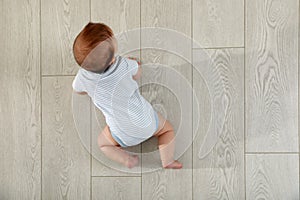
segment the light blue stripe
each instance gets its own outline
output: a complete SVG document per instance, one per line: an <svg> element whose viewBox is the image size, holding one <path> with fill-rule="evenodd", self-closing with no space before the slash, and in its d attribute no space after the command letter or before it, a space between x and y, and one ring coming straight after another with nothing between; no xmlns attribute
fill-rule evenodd
<svg viewBox="0 0 300 200"><path fill-rule="evenodd" d="M112 132L111 133L112 137L123 147L127 147L127 145L123 143L119 137Z"/></svg>

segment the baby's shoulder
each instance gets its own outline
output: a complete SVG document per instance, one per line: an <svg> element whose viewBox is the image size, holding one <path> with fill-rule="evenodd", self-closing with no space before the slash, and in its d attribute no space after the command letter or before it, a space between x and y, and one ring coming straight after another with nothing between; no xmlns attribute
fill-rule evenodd
<svg viewBox="0 0 300 200"><path fill-rule="evenodd" d="M127 69L126 70L130 68L129 66L133 64L129 58L118 55L118 56L115 57L117 58L116 61L117 61L116 65L117 65L116 67L121 70Z"/></svg>
<svg viewBox="0 0 300 200"><path fill-rule="evenodd" d="M86 80L92 81L94 80L95 82L98 78L100 76L96 73L91 72L85 69L80 67L76 75L76 76Z"/></svg>

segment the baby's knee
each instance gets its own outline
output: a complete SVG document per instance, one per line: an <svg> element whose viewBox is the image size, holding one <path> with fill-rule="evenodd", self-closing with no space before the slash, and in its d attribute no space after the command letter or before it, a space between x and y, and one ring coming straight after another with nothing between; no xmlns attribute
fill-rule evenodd
<svg viewBox="0 0 300 200"><path fill-rule="evenodd" d="M166 119L163 125L163 128L156 134L155 135L156 137L160 136L164 134L174 134L174 129L171 123L167 120Z"/></svg>
<svg viewBox="0 0 300 200"><path fill-rule="evenodd" d="M170 120L166 120L165 124L164 125L164 129L168 131L174 131L173 125L168 121Z"/></svg>

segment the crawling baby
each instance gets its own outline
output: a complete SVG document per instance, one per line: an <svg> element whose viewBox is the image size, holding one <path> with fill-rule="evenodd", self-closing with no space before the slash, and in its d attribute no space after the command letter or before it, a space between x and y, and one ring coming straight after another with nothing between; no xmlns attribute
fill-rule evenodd
<svg viewBox="0 0 300 200"><path fill-rule="evenodd" d="M104 116L107 124L98 137L97 143L104 154L111 159L124 165L130 168L138 165L139 159L137 155L131 155L121 147L127 147L137 145L153 136L157 137L159 150L163 167L177 169L182 168L182 164L178 161L174 159L175 137L173 128L169 121L164 118L160 113L154 110L152 106L139 92L137 81L141 75L141 67L139 62L134 58L126 58L116 54L117 50L117 42L110 27L102 23L93 23L89 22L77 36L74 42L73 47L74 57L80 68L76 75L72 85L74 91L80 94L86 94L90 96L92 101L97 108L101 110Z"/></svg>

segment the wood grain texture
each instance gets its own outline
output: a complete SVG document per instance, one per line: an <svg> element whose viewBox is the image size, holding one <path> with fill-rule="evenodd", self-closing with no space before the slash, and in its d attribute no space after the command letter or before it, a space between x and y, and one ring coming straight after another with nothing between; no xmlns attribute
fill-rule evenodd
<svg viewBox="0 0 300 200"><path fill-rule="evenodd" d="M0 199L40 199L41 195L41 122L40 113L41 115L40 83L40 63L39 54L40 50L39 19L39 0L25 1L13 1L5 0L0 3L1 10L0 19L1 34L0 41L1 47L0 52L0 57L2 61L0 65L1 69L0 80L1 85L0 116L0 134L1 138L0 143Z"/></svg>
<svg viewBox="0 0 300 200"><path fill-rule="evenodd" d="M225 0L221 1L215 0L193 0L193 39L197 42L203 47L208 47L212 48L221 47L244 47L244 0Z"/></svg>
<svg viewBox="0 0 300 200"><path fill-rule="evenodd" d="M74 40L79 33L83 28L89 21L90 17L90 9L88 1L84 0L62 0L64 1L58 0L49 1L47 0L41 0L41 29L42 47L41 51L42 55L42 75L72 75L77 73L78 66L74 58L72 49Z"/></svg>
<svg viewBox="0 0 300 200"><path fill-rule="evenodd" d="M96 0L91 0L91 17L92 21L104 23L113 29L113 32L116 34L134 28L140 28L140 0L118 0L114 1Z"/></svg>
<svg viewBox="0 0 300 200"><path fill-rule="evenodd" d="M140 0L119 0L115 1L97 0L91 0L91 18L93 22L99 22L104 23L111 27L118 41L118 50L117 54L123 56L131 56L140 59L140 54L139 50L140 44L140 36L139 31L134 32L130 32L130 30L140 28ZM140 176L141 166L131 169L127 169L121 165L107 159L97 146L96 139L99 134L106 125L104 115L92 104L92 151L95 157L92 160L92 176ZM126 148L126 151L140 153L141 151L141 145L136 145L138 146Z"/></svg>
<svg viewBox="0 0 300 200"><path fill-rule="evenodd" d="M176 135L181 134L185 135L185 141L176 140L175 149L175 155L179 153L177 148L184 142L191 142L192 138L192 91L185 88L186 84L191 83L192 73L192 69L187 60L191 60L191 44L187 53L188 57L185 60L174 54L165 50L169 45L159 30L158 30L153 37L149 38L146 32L142 32L141 39L141 56L143 65L148 65L142 67L142 84L147 84L142 86L142 95L153 105L154 109L158 111L168 119L173 126ZM157 151L158 157L150 157L146 154L142 156L142 199L192 199L192 193L187 191L192 191L192 149L189 147L179 159L183 164L183 169L179 170L166 170L152 171L162 167L158 151L157 138L151 138L142 144L142 152L147 153ZM151 0L141 0L141 27L160 27L170 29L184 34L190 37L191 33L191 1ZM154 46L160 45L163 49L143 49L153 42ZM177 77L170 76L169 69L178 73ZM180 126L187 127L180 133L177 132ZM178 79L178 76L185 77L185 83ZM187 123L183 125L182 116L186 119ZM175 43L179 46L182 44L180 40ZM180 92L174 94L175 89ZM180 100L184 103L180 106ZM159 64L166 65L165 68Z"/></svg>
<svg viewBox="0 0 300 200"><path fill-rule="evenodd" d="M191 182L192 176L192 169L181 169L179 170L169 169L166 170L161 170L150 173L145 174L144 172L142 175L142 199L164 199L168 200L170 199L175 200L188 199L192 199L192 186Z"/></svg>
<svg viewBox="0 0 300 200"><path fill-rule="evenodd" d="M196 135L194 139L193 152L193 199L244 199L244 141L244 85L243 81L244 67L244 49L236 49L210 50L206 50L212 62L208 67L213 71L214 77L210 80L198 73L199 67L200 50L193 50L193 63L194 67L193 76L193 84L196 95L194 101L194 108L196 108L196 102L198 101L200 113L200 118L199 123L194 117L193 122L194 132ZM213 112L224 112L219 109L225 109L225 117L223 123L219 120L220 132L216 141L208 141L204 140L208 132L209 127L213 125L210 120ZM212 149L206 157L199 159L198 153L203 143L213 143ZM205 81L213 81L214 87L208 88ZM211 106L215 101L219 102L223 105L217 107ZM217 94L211 96L208 94ZM207 146L212 144L203 144ZM198 126L198 130L194 129ZM215 92L211 91L214 88Z"/></svg>
<svg viewBox="0 0 300 200"><path fill-rule="evenodd" d="M140 38L139 30L140 24L140 0L117 0L113 1L99 0L91 0L91 18L93 22L99 22L104 23L111 27L117 39L118 43L118 55L121 52L125 52L129 51L128 53L133 50L136 50L139 54ZM137 29L137 31L132 32L133 29Z"/></svg>
<svg viewBox="0 0 300 200"><path fill-rule="evenodd" d="M299 161L298 154L257 154L246 154L246 161L247 164L246 169L246 188L247 192L246 195L247 199L251 200L262 199L287 199L294 200L299 199Z"/></svg>
<svg viewBox="0 0 300 200"><path fill-rule="evenodd" d="M115 199L130 200L141 199L141 178L139 177L93 177L92 182L93 187L92 190L92 199L95 200L106 200Z"/></svg>
<svg viewBox="0 0 300 200"><path fill-rule="evenodd" d="M298 4L298 0L278 1L271 0L263 1L256 0L247 3L246 53L246 123L247 127L246 138L246 152L298 152L298 86L297 82L298 78L298 42L296 42L298 38Z"/></svg>
<svg viewBox="0 0 300 200"><path fill-rule="evenodd" d="M43 77L42 82L43 87L42 90L42 160L42 199L88 199L90 196L90 155L83 145L78 135L74 122L72 112L72 81L74 77ZM89 126L90 115L89 108L84 107L84 102L89 100L87 95L78 98L82 98L84 99L76 99L83 102L75 105L79 105L75 109L82 109L76 111L81 113L82 117L86 121L81 123L86 125L87 137L89 138ZM80 130L84 130L81 126Z"/></svg>

